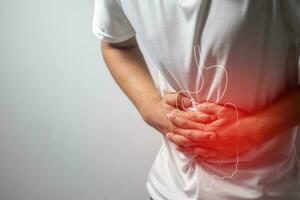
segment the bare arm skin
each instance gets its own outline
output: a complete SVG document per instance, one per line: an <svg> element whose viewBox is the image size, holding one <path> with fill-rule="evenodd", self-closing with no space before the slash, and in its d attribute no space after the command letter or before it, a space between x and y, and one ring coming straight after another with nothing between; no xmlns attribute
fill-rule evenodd
<svg viewBox="0 0 300 200"><path fill-rule="evenodd" d="M145 62L134 37L122 43L113 43L101 42L101 48L103 57L106 64L116 82L133 103L139 111L146 123L153 127L165 135L184 152L195 152L202 155L207 158L210 152L221 153L220 158L234 156L236 151L221 149L227 146L234 146L238 148L245 145L247 142L249 148L265 142L275 137L283 131L300 123L300 88L297 89L261 111L255 114L243 117L237 121L233 121L235 110L225 109L224 114L217 112L219 119L215 122L209 123L213 120L209 117L214 113L199 109L199 113L192 113L176 110L176 103L181 102L182 97L177 98L176 94L171 94L161 97L156 89ZM217 137L217 140L210 139L215 137L211 137L214 133ZM225 151L227 155L222 155ZM167 115L173 112L173 115ZM173 128L169 125L172 123Z"/></svg>
<svg viewBox="0 0 300 200"><path fill-rule="evenodd" d="M162 98L159 94L156 89L145 62L137 44L135 37L121 43L109 43L102 41L101 46L102 54L105 62L114 79L123 91L129 98L143 116L146 114L145 108L152 102L157 102Z"/></svg>
<svg viewBox="0 0 300 200"><path fill-rule="evenodd" d="M229 123L219 124L216 126L207 125L201 129L204 134L207 130L215 132L218 139L212 142L198 143L198 147L214 153L210 154L214 156L209 159L223 159L228 157L232 157L236 155L236 149L239 149L240 153L244 153L267 142L272 139L284 133L284 131L300 124L300 86L282 96L282 97L264 109L256 113L244 116L237 121L234 120ZM178 123L179 116L173 115L170 119L173 125L179 127L173 130L173 133L167 133L167 135L172 141L176 140L176 135L182 135L193 140L197 140L197 135L195 135L191 132L187 132L185 127L181 124L185 124L183 119ZM179 146L179 150L180 150L186 153L194 153L203 152L197 148L197 146L193 147L185 147ZM210 106L210 110L200 105L199 109L203 112L218 112L219 105L214 106ZM210 123L214 124L215 122Z"/></svg>
<svg viewBox="0 0 300 200"><path fill-rule="evenodd" d="M263 110L253 115L248 117L249 123L257 123L255 130L256 129L260 134L259 139L263 141L265 140L269 140L277 136L287 129L291 128L300 124L300 84L299 86L285 95L269 106Z"/></svg>
<svg viewBox="0 0 300 200"><path fill-rule="evenodd" d="M101 40L101 49L104 60L114 79L123 91L133 103L140 113L146 123L153 127L163 134L170 130L170 122L167 118L166 115L176 109L175 106L177 102L182 100L183 96L178 96L175 94L168 94L163 97L161 97L156 88L148 69L142 54L139 48L135 37L121 43L108 43ZM210 120L208 114L190 114L182 111L177 114L184 118L200 122L209 122ZM185 146L195 144L195 143L183 137L176 144ZM190 106L188 102L186 107Z"/></svg>

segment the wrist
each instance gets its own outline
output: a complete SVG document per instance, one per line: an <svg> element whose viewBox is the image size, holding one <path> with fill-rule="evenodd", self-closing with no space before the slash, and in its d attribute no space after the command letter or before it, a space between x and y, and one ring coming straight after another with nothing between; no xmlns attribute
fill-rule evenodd
<svg viewBox="0 0 300 200"><path fill-rule="evenodd" d="M272 130L272 121L269 119L265 118L262 116L251 115L243 118L243 123L246 124L245 126L248 131L250 135L250 138L255 144L260 145L267 142L277 136L274 133L275 130Z"/></svg>
<svg viewBox="0 0 300 200"><path fill-rule="evenodd" d="M139 112L141 115L144 121L148 123L152 115L153 111L159 102L161 101L162 97L160 96L156 96L149 98L149 97L141 102L141 104L137 107Z"/></svg>

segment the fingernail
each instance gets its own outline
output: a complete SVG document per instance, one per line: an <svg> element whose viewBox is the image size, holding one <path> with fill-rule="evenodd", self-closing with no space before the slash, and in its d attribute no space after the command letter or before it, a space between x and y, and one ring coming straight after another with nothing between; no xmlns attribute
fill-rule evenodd
<svg viewBox="0 0 300 200"><path fill-rule="evenodd" d="M166 133L166 138L169 139L171 138L171 134L170 133Z"/></svg>

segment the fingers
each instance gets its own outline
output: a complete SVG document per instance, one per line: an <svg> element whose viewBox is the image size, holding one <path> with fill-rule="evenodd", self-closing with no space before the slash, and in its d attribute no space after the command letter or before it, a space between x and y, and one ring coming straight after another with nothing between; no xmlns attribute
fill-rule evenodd
<svg viewBox="0 0 300 200"><path fill-rule="evenodd" d="M209 114L215 114L219 113L223 108L224 110L223 106L219 105L215 103L207 102L203 102L205 103L199 103L196 108L197 108L198 111L201 112Z"/></svg>
<svg viewBox="0 0 300 200"><path fill-rule="evenodd" d="M216 120L208 124L203 130L204 131L215 131L219 128L229 123L229 120L226 118L223 118Z"/></svg>
<svg viewBox="0 0 300 200"><path fill-rule="evenodd" d="M164 97L166 103L176 108L182 110L186 110L184 109L192 106L192 103L187 97L180 93L167 93Z"/></svg>
<svg viewBox="0 0 300 200"><path fill-rule="evenodd" d="M196 143L190 140L183 136L171 133L172 132L168 132L167 134L166 132L166 138L170 140L172 142L177 145L184 146L191 146L196 145Z"/></svg>
<svg viewBox="0 0 300 200"><path fill-rule="evenodd" d="M217 136L214 132L210 131L204 132L205 131L196 130L186 129L182 129L177 127L173 127L172 133L183 136L188 139L195 142L211 142L217 140Z"/></svg>
<svg viewBox="0 0 300 200"><path fill-rule="evenodd" d="M172 123L176 126L180 128L188 129L192 129L203 130L205 126L205 124L203 123L196 122L186 118L174 115L175 114L171 113L167 115L167 117L170 121Z"/></svg>
<svg viewBox="0 0 300 200"><path fill-rule="evenodd" d="M216 140L216 134L212 131L216 130L216 127L210 126L208 126L203 123L195 122L190 120L186 118L176 116L172 114L167 116L170 121L174 126L172 126L172 131L173 133L181 135L193 141L199 142L212 141Z"/></svg>
<svg viewBox="0 0 300 200"><path fill-rule="evenodd" d="M218 118L214 115L209 115L204 113L196 112L188 112L177 110L174 111L168 115L169 118L172 114L173 115L176 117L186 118L196 122L203 123L209 123L217 119Z"/></svg>

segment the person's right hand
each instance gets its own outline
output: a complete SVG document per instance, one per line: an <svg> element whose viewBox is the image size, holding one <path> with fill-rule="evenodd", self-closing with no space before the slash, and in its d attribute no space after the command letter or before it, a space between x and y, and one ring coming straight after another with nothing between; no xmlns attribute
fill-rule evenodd
<svg viewBox="0 0 300 200"><path fill-rule="evenodd" d="M204 123L192 122L188 121L180 116L177 116L175 111L168 117L174 127L171 133L167 133L167 137L171 140L179 135L183 136L192 141L197 142L197 145L188 147L177 145L177 150L189 155L199 154L200 157L206 159L209 157L216 158L217 151L214 149L218 149L219 158L225 157L225 150L227 150L227 154L234 155L236 154L236 150L231 143L231 145L225 145L225 141L226 136L230 138L229 134L234 135L232 130L236 130L225 128L230 124L238 121L238 119L244 117L245 113L235 107L230 107L226 104L227 105L220 105L213 103L207 102L203 102L196 105L197 112L209 114L216 116L216 119L210 123L202 124ZM203 138L205 135L214 136L215 139L209 140L204 141ZM225 130L230 130L225 133Z"/></svg>
<svg viewBox="0 0 300 200"><path fill-rule="evenodd" d="M166 134L173 131L172 124L168 118L169 114L176 113L176 116L189 122L195 124L196 121L199 124L203 123L208 123L214 120L214 116L205 113L197 112L191 112L183 111L187 108L191 106L191 101L188 100L188 98L181 94L175 93L167 93L164 97L156 101L154 101L149 105L147 107L143 113L143 118L145 122L157 130L171 140L174 144L187 147L196 145L200 141L195 142L182 135L177 134L170 139ZM203 140L205 140L207 136L203 135Z"/></svg>

